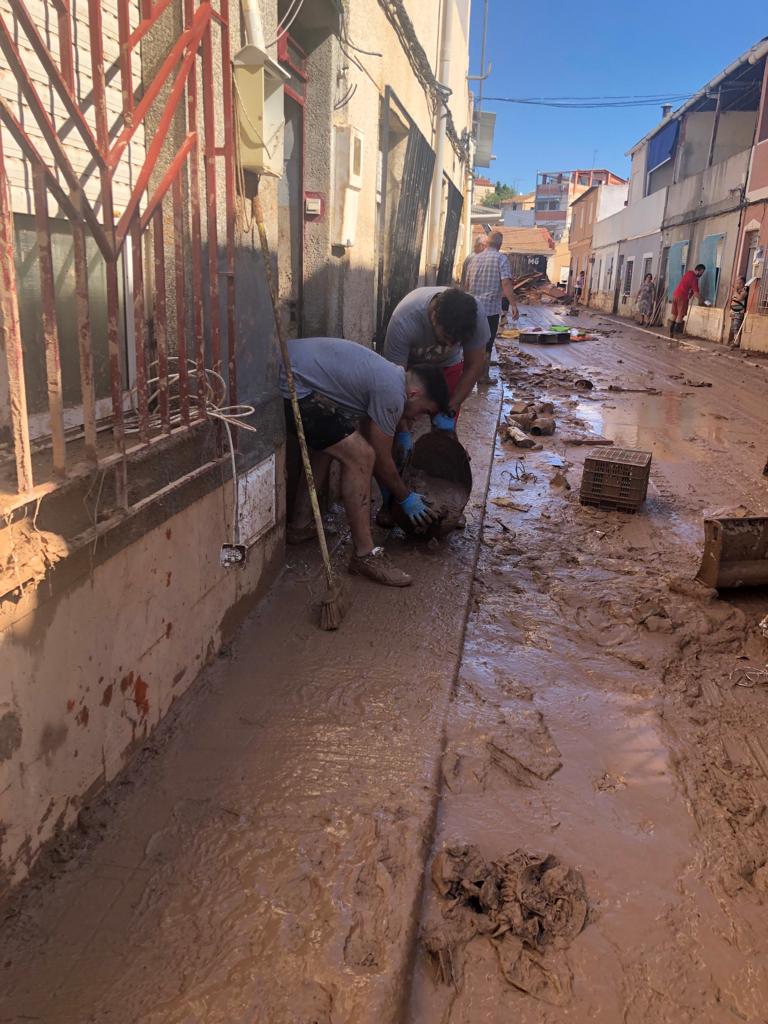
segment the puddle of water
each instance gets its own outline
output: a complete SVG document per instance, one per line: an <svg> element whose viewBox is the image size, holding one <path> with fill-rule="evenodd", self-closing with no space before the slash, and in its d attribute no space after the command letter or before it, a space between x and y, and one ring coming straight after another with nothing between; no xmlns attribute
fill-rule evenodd
<svg viewBox="0 0 768 1024"><path fill-rule="evenodd" d="M652 451L657 457L669 462L707 461L710 451L706 445L690 443L696 439L710 445L726 445L727 421L714 418L712 411L695 396L675 395L631 395L631 405L623 395L609 396L609 403L580 400L574 412L596 432L612 438L617 446ZM615 408L609 407L615 401Z"/></svg>

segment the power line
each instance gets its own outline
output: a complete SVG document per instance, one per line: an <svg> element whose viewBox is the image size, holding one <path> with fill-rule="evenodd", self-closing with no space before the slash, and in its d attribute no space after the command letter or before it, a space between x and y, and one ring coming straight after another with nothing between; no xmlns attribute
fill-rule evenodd
<svg viewBox="0 0 768 1024"><path fill-rule="evenodd" d="M588 109L654 106L664 103L670 103L681 102L689 97L691 93L669 94L622 96L580 97L484 97L484 102L488 103L493 102L549 107L565 109Z"/></svg>

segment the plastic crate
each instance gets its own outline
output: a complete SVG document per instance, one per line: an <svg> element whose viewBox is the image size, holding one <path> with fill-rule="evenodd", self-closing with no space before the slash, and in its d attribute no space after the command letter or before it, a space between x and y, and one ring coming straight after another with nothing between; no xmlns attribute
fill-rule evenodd
<svg viewBox="0 0 768 1024"><path fill-rule="evenodd" d="M649 452L617 448L595 448L586 456L580 491L580 504L599 508L635 512L644 503L647 493L652 456Z"/></svg>

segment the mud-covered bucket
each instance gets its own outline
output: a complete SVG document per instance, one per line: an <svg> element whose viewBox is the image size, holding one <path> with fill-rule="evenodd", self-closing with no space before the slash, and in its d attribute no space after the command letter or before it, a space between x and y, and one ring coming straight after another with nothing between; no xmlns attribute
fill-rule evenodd
<svg viewBox="0 0 768 1024"><path fill-rule="evenodd" d="M455 529L462 515L472 490L472 475L468 453L454 434L445 431L433 430L418 438L414 445L411 461L403 475L404 481L409 488L422 494L439 517L425 529L414 527L405 515L397 502L392 503L391 512L396 523L407 533L426 539L445 536Z"/></svg>

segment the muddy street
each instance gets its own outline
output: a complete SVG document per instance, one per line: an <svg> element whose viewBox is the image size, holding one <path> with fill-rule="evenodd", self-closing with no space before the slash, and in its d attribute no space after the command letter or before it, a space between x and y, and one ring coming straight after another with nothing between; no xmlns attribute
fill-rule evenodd
<svg viewBox="0 0 768 1024"><path fill-rule="evenodd" d="M135 763L87 812L4 908L0 1021L62 1024L499 1024L512 1020L530 1024L712 1024L765 1021L768 1002L768 852L765 807L768 790L768 644L756 626L768 610L765 593L720 600L693 580L700 556L702 511L737 506L768 513L768 483L761 475L768 432L768 366L692 341L672 342L587 314L592 340L548 348L500 341L497 382L468 401L459 432L471 454L474 484L465 530L429 547L404 539L387 541L395 557L418 581L409 591L392 593L355 579L353 609L339 634L319 634L307 619L307 600L320 584L319 565L303 548L224 654L153 736ZM636 516L584 508L577 497L586 446L565 445L564 438L597 434L654 453L648 499ZM493 435L514 401L552 402L558 430L535 450L521 450ZM533 325L546 314L532 307L522 320ZM334 552L340 565L347 555L343 537Z"/></svg>

